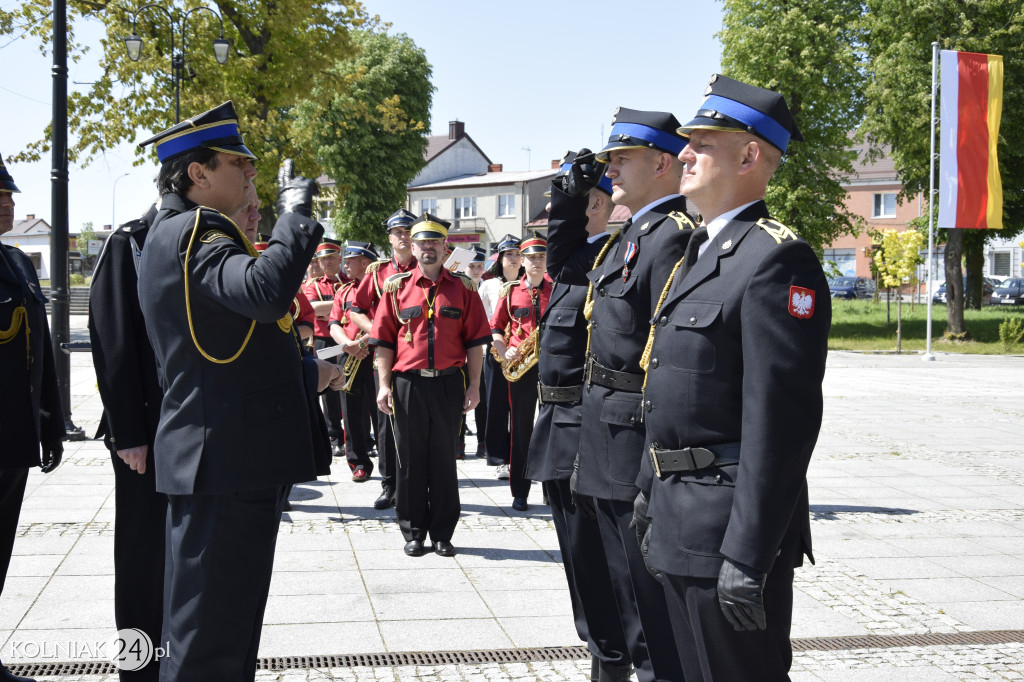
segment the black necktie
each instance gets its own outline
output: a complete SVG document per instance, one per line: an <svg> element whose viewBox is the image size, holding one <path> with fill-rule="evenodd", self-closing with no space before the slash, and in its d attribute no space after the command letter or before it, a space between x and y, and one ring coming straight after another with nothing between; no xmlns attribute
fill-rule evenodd
<svg viewBox="0 0 1024 682"><path fill-rule="evenodd" d="M708 240L708 230L706 226L701 226L696 229L688 242L684 256L684 264L681 275L684 277L690 271L697 260L699 255L699 247Z"/></svg>

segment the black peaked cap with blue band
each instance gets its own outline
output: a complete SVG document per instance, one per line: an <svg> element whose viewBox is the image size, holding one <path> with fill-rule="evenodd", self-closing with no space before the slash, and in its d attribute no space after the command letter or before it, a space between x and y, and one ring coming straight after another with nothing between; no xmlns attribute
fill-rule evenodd
<svg viewBox="0 0 1024 682"><path fill-rule="evenodd" d="M232 101L227 101L213 109L181 122L139 143L140 148L154 144L160 161L164 163L186 153L201 149L208 149L249 158L254 160L258 158L245 145L238 126L238 122Z"/></svg>
<svg viewBox="0 0 1024 682"><path fill-rule="evenodd" d="M346 246L344 254L344 258L360 256L364 256L373 260L377 260L379 256L372 243L350 240L346 242Z"/></svg>
<svg viewBox="0 0 1024 682"><path fill-rule="evenodd" d="M12 176L11 176L4 163L1 154L0 156L0 191L11 193L20 193L20 189L16 185Z"/></svg>
<svg viewBox="0 0 1024 682"><path fill-rule="evenodd" d="M414 221L410 227L410 234L412 239L419 240L446 239L448 234L450 223L439 218L429 213L425 213Z"/></svg>
<svg viewBox="0 0 1024 682"><path fill-rule="evenodd" d="M607 144L596 155L596 161L607 163L610 152L616 149L652 149L676 155L684 148L686 141L678 132L679 122L673 114L666 112L636 110L620 107L616 111L612 121L612 128Z"/></svg>
<svg viewBox="0 0 1024 682"><path fill-rule="evenodd" d="M416 215L406 209L402 208L395 212L384 221L381 225L388 231L397 227L409 228L417 219Z"/></svg>
<svg viewBox="0 0 1024 682"><path fill-rule="evenodd" d="M473 248L474 255L472 261L473 262L485 263L487 259L487 255L486 250L476 244Z"/></svg>
<svg viewBox="0 0 1024 682"><path fill-rule="evenodd" d="M499 254L504 251L519 249L521 241L519 238L511 234L506 234L498 243L494 251Z"/></svg>
<svg viewBox="0 0 1024 682"><path fill-rule="evenodd" d="M699 110L693 119L678 129L679 134L688 136L692 130L744 131L760 137L785 153L791 140L800 141L804 140L782 94L729 78L720 74L716 74L711 77Z"/></svg>

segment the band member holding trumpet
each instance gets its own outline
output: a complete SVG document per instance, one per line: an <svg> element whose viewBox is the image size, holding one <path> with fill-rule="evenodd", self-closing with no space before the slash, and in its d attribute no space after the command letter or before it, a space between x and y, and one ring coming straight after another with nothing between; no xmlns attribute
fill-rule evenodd
<svg viewBox="0 0 1024 682"><path fill-rule="evenodd" d="M509 450L510 454L510 483L513 500L512 507L517 511L526 511L531 482L525 475L527 456L536 414L538 375L537 370L539 322L551 296L552 282L546 274L547 240L535 235L522 241L520 248L525 260L525 273L521 279L509 282L502 286L499 300L489 322L493 340L492 353L502 366L502 372L509 383L508 399L510 412L511 434Z"/></svg>
<svg viewBox="0 0 1024 682"><path fill-rule="evenodd" d="M369 453L370 419L376 412L372 362L363 362L369 354L367 336L351 317L350 312L354 304L358 284L366 272L368 266L379 257L371 243L348 241L343 258L345 271L350 280L341 286L335 295L333 306L329 317L330 333L335 342L344 348L344 372L346 379L341 395L343 419L346 437L345 450L353 481L362 482L368 481L374 468Z"/></svg>

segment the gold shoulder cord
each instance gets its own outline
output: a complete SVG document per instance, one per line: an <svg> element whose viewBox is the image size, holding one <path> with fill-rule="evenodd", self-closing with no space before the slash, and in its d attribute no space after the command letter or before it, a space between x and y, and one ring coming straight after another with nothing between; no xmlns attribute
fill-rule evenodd
<svg viewBox="0 0 1024 682"><path fill-rule="evenodd" d="M663 304L669 292L677 272L686 259L684 255L674 266L661 292L652 317L655 321L651 325L647 341L639 363L641 368L644 372L644 380L641 391L642 395L645 392L649 363L657 326L657 318L660 313Z"/></svg>
<svg viewBox="0 0 1024 682"><path fill-rule="evenodd" d="M11 325L8 329L0 332L0 344L5 344L12 340L19 332L23 324L25 328L26 350L26 367L30 367L31 363L30 329L27 323L27 310L24 304L15 308L12 315Z"/></svg>
<svg viewBox="0 0 1024 682"><path fill-rule="evenodd" d="M216 364L228 364L236 360L245 349L257 324L255 320L251 321L250 327L238 351L230 357L225 359L214 358L201 347L196 334L192 317L190 297L189 276L189 259L199 226L202 207L196 209L196 218L185 254L184 271L185 300L188 323L191 337L196 348L205 359ZM293 332L291 315L287 313L276 322L282 331L286 333ZM239 230L239 234L243 237L243 242L250 256L257 257L258 253L247 239ZM237 226L229 219L227 220L238 230ZM292 333L293 339L296 334ZM299 351L301 356L301 347Z"/></svg>
<svg viewBox="0 0 1024 682"><path fill-rule="evenodd" d="M592 323L588 323L591 319L594 305L593 298L594 283L589 281L584 308L584 317L588 321L587 330L587 340L585 357L589 358L591 342L592 328ZM622 230L620 228L613 233L602 248L595 259L592 269L598 268L603 262L608 252L613 244L619 236Z"/></svg>

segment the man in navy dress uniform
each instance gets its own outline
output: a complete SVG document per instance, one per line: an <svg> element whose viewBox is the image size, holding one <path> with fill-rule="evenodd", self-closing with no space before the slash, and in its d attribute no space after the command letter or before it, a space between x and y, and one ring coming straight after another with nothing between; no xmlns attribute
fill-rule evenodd
<svg viewBox="0 0 1024 682"><path fill-rule="evenodd" d="M655 334L647 371L645 418L648 440L637 503L637 520L651 569L662 572L666 598L686 679L788 681L794 570L811 551L806 470L821 426L823 380L831 315L829 289L818 258L810 246L786 226L772 219L763 199L767 185L790 141L803 139L781 94L715 75L696 116L679 130L690 138L679 158L686 164L682 190L704 217L669 285L663 305L650 319Z"/></svg>
<svg viewBox="0 0 1024 682"><path fill-rule="evenodd" d="M164 394L154 446L157 490L168 494L163 637L170 654L161 661L161 680L253 680L263 616L271 578L276 537L288 486L317 477L316 458L328 450L325 431L314 432L311 392L342 381L340 367L310 358L305 360L288 310L324 229L310 217L315 182L293 177L287 161L278 202L279 217L267 248L261 256L229 217L245 207L255 170L252 155L243 142L231 101L145 140L140 146L153 144L162 163L157 181L162 201L143 252L139 273L139 296Z"/></svg>

